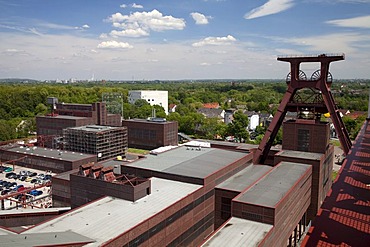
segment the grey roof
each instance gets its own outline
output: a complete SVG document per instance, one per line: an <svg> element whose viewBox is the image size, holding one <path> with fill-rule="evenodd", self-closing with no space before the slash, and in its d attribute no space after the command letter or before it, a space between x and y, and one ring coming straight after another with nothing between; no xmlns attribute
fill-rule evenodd
<svg viewBox="0 0 370 247"><path fill-rule="evenodd" d="M206 141L210 143L211 143L211 147L213 145L220 145L225 146L234 147L237 149L241 149L246 150L258 148L258 145L254 144L242 143L232 142L220 140L209 140L199 139L195 139L193 140L200 141Z"/></svg>
<svg viewBox="0 0 370 247"><path fill-rule="evenodd" d="M134 118L136 119L125 119L122 121L124 125L124 122L137 122L151 124L163 124L161 125L171 123L175 122L173 121L153 121L146 119L140 119Z"/></svg>
<svg viewBox="0 0 370 247"><path fill-rule="evenodd" d="M299 151L287 150L283 150L278 153L274 155L276 156L280 156L284 157L297 158L309 160L320 160L324 154L320 153L305 152Z"/></svg>
<svg viewBox="0 0 370 247"><path fill-rule="evenodd" d="M16 233L9 230L5 229L4 228L0 226L0 236L3 235L11 235L16 234Z"/></svg>
<svg viewBox="0 0 370 247"><path fill-rule="evenodd" d="M23 154L26 156L40 157L44 157L51 158L56 160L75 161L96 156L97 155L85 154L81 153L62 150L38 147L28 147L18 146L13 148L7 149L7 151Z"/></svg>
<svg viewBox="0 0 370 247"><path fill-rule="evenodd" d="M157 155L147 155L146 158L140 159L134 162L126 164L127 166L147 169L157 171L173 174L198 178L204 178L224 167L240 159L249 154L245 153L213 148L203 148L198 150L182 146Z"/></svg>
<svg viewBox="0 0 370 247"><path fill-rule="evenodd" d="M61 179L69 181L70 180L70 176L71 174L75 174L78 173L78 169L79 168L75 169L61 173L57 174L54 176L52 177L55 178Z"/></svg>
<svg viewBox="0 0 370 247"><path fill-rule="evenodd" d="M232 217L221 229L214 233L212 237L201 246L204 247L220 247L231 246L235 247L256 246L263 240L267 233L271 230L273 226L268 224Z"/></svg>
<svg viewBox="0 0 370 247"><path fill-rule="evenodd" d="M220 108L200 108L196 111L199 113L203 114L208 117L220 117L221 114L224 110Z"/></svg>
<svg viewBox="0 0 370 247"><path fill-rule="evenodd" d="M124 127L114 127L110 126L94 125L84 125L86 126L71 127L67 129L80 130L88 132L99 132L111 130L123 128Z"/></svg>
<svg viewBox="0 0 370 247"><path fill-rule="evenodd" d="M273 168L269 173L247 190L239 195L235 200L240 201L246 203L264 206L269 207L275 207L280 200L281 200L297 181L305 172L311 168L311 165L308 165L290 162L282 162Z"/></svg>
<svg viewBox="0 0 370 247"><path fill-rule="evenodd" d="M265 174L273 168L271 166L263 165L250 165L241 171L237 173L223 182L217 186L215 187L221 189L222 189L239 192L243 191L245 189L250 186L254 183Z"/></svg>
<svg viewBox="0 0 370 247"><path fill-rule="evenodd" d="M18 214L23 216L27 214L42 213L57 213L63 211L67 211L71 209L70 207L56 207L54 208L35 208L31 209L27 208L21 208L9 210L0 210L0 216L5 217L3 216L12 215Z"/></svg>
<svg viewBox="0 0 370 247"><path fill-rule="evenodd" d="M25 231L23 234L49 232L61 232L69 230L90 238L97 242L86 246L99 245L111 239L116 237L152 217L183 198L201 188L200 185L191 184L152 177L151 180L151 194L140 199L134 202L108 196L85 205L70 211L60 216L44 222L33 227Z"/></svg>
<svg viewBox="0 0 370 247"><path fill-rule="evenodd" d="M64 119L77 120L89 118L90 117L80 117L76 116L62 115L58 115L54 116L36 116L39 118L47 118L60 119Z"/></svg>
<svg viewBox="0 0 370 247"><path fill-rule="evenodd" d="M21 247L32 246L53 246L57 245L61 246L62 245L81 244L94 242L94 240L84 236L71 231L67 231L63 232L38 233L28 234L24 234L0 235L0 245L3 246Z"/></svg>

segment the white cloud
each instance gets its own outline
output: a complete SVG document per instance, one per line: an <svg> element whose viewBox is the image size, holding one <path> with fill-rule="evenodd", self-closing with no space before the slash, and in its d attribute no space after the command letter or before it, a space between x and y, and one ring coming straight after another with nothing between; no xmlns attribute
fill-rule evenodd
<svg viewBox="0 0 370 247"><path fill-rule="evenodd" d="M121 3L120 8L126 8L128 6L126 4L122 4Z"/></svg>
<svg viewBox="0 0 370 247"><path fill-rule="evenodd" d="M177 18L170 16L165 16L160 12L155 9L150 12L135 12L128 15L123 15L120 13L116 13L110 16L109 21L113 22L112 23L113 27L123 29L121 32L117 31L113 32L113 34L121 36L137 37L142 36L148 36L150 31L180 30L185 29L185 21L181 18Z"/></svg>
<svg viewBox="0 0 370 247"><path fill-rule="evenodd" d="M144 6L134 3L130 6L133 8L141 8L139 9L144 8L142 7Z"/></svg>
<svg viewBox="0 0 370 247"><path fill-rule="evenodd" d="M116 37L122 36L123 37L135 37L148 36L149 34L149 33L141 28L136 28L138 29L131 29L121 30L123 31L112 30L110 33L111 36Z"/></svg>
<svg viewBox="0 0 370 247"><path fill-rule="evenodd" d="M204 25L209 23L208 20L208 18L204 15L200 13L194 12L190 14L191 16L194 20L197 25Z"/></svg>
<svg viewBox="0 0 370 247"><path fill-rule="evenodd" d="M307 46L309 50L318 53L342 53L340 52L349 53L355 53L358 49L359 46L370 43L370 35L364 35L357 33L335 33L333 34L324 35L318 36L314 36L298 38L294 38L286 39L285 42L290 43L297 45L303 46Z"/></svg>
<svg viewBox="0 0 370 247"><path fill-rule="evenodd" d="M233 37L234 36L229 35L225 37L208 37L198 42L192 44L192 46L197 47L199 47L207 45L229 45L237 40Z"/></svg>
<svg viewBox="0 0 370 247"><path fill-rule="evenodd" d="M345 19L340 19L328 21L326 23L337 26L344 27L364 28L370 28L370 15L365 16L357 17Z"/></svg>
<svg viewBox="0 0 370 247"><path fill-rule="evenodd" d="M118 49L116 48L123 49L129 49L133 48L133 46L125 42L109 41L103 41L105 42L101 42L97 47L97 48L104 49L106 48L111 49Z"/></svg>
<svg viewBox="0 0 370 247"><path fill-rule="evenodd" d="M275 14L286 10L290 8L294 5L293 0L270 0L261 6L252 10L245 14L244 18L247 19L251 19L269 15Z"/></svg>
<svg viewBox="0 0 370 247"><path fill-rule="evenodd" d="M102 35L101 33L99 37L100 39L104 39L108 38L108 35L106 33L102 33Z"/></svg>
<svg viewBox="0 0 370 247"><path fill-rule="evenodd" d="M91 27L89 25L85 24L81 27L84 29L89 29Z"/></svg>

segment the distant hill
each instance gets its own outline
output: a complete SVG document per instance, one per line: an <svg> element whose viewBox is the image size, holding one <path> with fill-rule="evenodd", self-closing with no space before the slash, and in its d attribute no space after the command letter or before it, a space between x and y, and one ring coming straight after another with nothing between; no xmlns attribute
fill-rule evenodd
<svg viewBox="0 0 370 247"><path fill-rule="evenodd" d="M4 79L0 79L0 83L35 83L40 82L40 81L32 79L18 78L2 78Z"/></svg>

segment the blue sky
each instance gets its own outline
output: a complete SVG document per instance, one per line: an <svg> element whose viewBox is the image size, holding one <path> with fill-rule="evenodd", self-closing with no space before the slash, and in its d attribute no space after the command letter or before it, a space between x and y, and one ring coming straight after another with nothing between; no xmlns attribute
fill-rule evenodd
<svg viewBox="0 0 370 247"><path fill-rule="evenodd" d="M370 0L192 0L176 1L164 0L152 1L80 0L49 1L45 0L0 0L0 78L64 79L85 79L130 80L211 79L283 79L289 72L289 64L275 60L278 55L296 55L330 53L345 53L346 60L331 64L330 71L335 79L358 78L370 79ZM302 69L309 75L319 68L319 64L303 64Z"/></svg>

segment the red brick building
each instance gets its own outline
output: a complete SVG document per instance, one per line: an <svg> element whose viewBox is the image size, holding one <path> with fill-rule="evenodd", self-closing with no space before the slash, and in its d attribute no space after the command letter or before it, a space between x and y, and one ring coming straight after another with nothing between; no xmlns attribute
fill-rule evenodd
<svg viewBox="0 0 370 247"><path fill-rule="evenodd" d="M56 103L52 114L45 116L36 116L36 126L38 145L40 146L52 148L62 148L62 141L63 129L71 127L77 127L87 125L121 126L122 126L120 114L107 114L106 104L103 101L91 104L86 104Z"/></svg>
<svg viewBox="0 0 370 247"><path fill-rule="evenodd" d="M122 121L122 125L127 127L128 131L128 147L144 149L150 150L160 147L173 145L174 146L178 145L178 123L175 121L167 121L161 118L155 119L127 119Z"/></svg>

